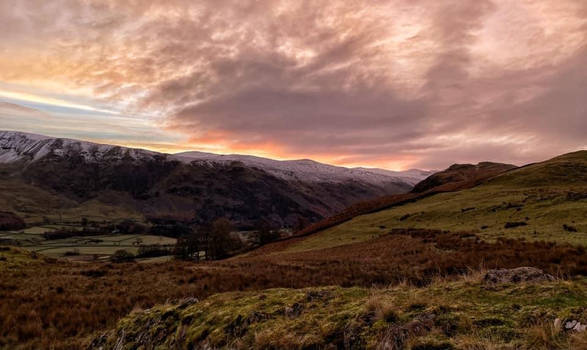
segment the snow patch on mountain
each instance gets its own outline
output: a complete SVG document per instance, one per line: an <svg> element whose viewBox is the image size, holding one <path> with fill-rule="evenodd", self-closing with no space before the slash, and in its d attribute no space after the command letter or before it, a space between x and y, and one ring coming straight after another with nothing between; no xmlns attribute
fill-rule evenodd
<svg viewBox="0 0 587 350"><path fill-rule="evenodd" d="M325 164L307 159L282 161L247 155L223 155L200 152L186 152L170 155L150 151L62 138L54 138L41 135L12 131L0 131L0 163L9 163L18 161L35 162L47 156L68 157L82 157L86 162L117 161L129 158L136 161L152 159L156 156L161 156L187 163L195 163L199 165L208 166L226 165L235 162L240 162L246 166L258 168L287 181L338 183L354 181L379 186L404 184L406 186L412 186L429 176L432 172L414 169L400 172L381 169L359 168L349 168Z"/></svg>
<svg viewBox="0 0 587 350"><path fill-rule="evenodd" d="M139 149L125 148L125 147L88 142L64 138L55 138L29 133L10 131L0 131L0 163L9 163L19 161L32 162L37 161L48 155L58 156L62 157L70 155L80 156L88 162L96 162L108 160L114 161L129 157L134 160L149 158L159 153Z"/></svg>
<svg viewBox="0 0 587 350"><path fill-rule="evenodd" d="M246 155L223 155L200 152L184 152L175 154L171 157L186 162L193 162L210 165L217 164L228 164L234 162L241 162L246 166L259 168L275 176L289 181L294 180L306 182L337 182L358 181L365 182L380 186L389 183L405 183L412 186L431 174L428 171L412 170L401 172L379 169L357 168L348 168L320 163L309 159L293 160L286 160L282 161Z"/></svg>

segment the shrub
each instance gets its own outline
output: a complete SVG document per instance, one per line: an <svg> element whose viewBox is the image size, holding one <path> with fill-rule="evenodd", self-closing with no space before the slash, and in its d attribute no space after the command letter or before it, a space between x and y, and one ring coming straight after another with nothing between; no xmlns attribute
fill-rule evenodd
<svg viewBox="0 0 587 350"><path fill-rule="evenodd" d="M125 250L117 250L111 257L111 261L116 263L120 263L134 261L135 255Z"/></svg>
<svg viewBox="0 0 587 350"><path fill-rule="evenodd" d="M568 224L563 224L563 229L568 232L578 232L577 228L573 227L575 226L566 225Z"/></svg>
<svg viewBox="0 0 587 350"><path fill-rule="evenodd" d="M70 251L67 251L62 255L67 256L79 256L80 254L79 249L75 248L77 249L74 249Z"/></svg>
<svg viewBox="0 0 587 350"><path fill-rule="evenodd" d="M505 229L513 228L522 226L526 226L528 224L525 222L506 222L506 224L504 226Z"/></svg>

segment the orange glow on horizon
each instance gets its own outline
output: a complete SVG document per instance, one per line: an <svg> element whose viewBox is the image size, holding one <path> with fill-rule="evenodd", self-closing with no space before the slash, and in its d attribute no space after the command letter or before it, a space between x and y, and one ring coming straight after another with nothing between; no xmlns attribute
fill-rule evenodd
<svg viewBox="0 0 587 350"><path fill-rule="evenodd" d="M288 153L283 151L283 147L266 143L260 143L255 146L247 147L242 146L232 147L189 142L176 144L170 143L126 142L121 142L116 140L92 139L91 142L110 144L124 147L144 149L156 152L172 154L184 152L194 151L218 154L234 154L247 155L268 158L276 160L289 160L310 159L321 163L351 168L359 167L370 168L377 168L395 171L403 171L411 169L417 158L412 156L400 156L366 162L354 161L349 161L341 158L340 154L327 154L311 155L299 153Z"/></svg>

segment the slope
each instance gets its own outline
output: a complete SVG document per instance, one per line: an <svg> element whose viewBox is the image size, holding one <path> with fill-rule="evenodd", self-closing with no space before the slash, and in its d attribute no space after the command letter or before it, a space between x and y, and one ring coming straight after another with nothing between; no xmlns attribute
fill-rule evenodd
<svg viewBox="0 0 587 350"><path fill-rule="evenodd" d="M299 251L317 249L367 240L386 233L392 228L416 228L474 232L484 239L495 240L501 237L564 242L587 246L587 151L580 151L557 157L547 161L512 170L483 181L481 185L455 192L438 193L412 202L369 214L355 217L351 220L314 234L290 246L288 251Z"/></svg>

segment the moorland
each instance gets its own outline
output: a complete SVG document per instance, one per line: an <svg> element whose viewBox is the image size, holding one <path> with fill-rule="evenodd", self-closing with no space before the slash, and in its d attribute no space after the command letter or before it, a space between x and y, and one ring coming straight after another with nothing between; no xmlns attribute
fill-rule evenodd
<svg viewBox="0 0 587 350"><path fill-rule="evenodd" d="M587 333L580 328L587 323L587 177L587 151L580 151L539 163L480 176L479 171L458 176L440 176L441 180L423 191L389 196L357 204L340 213L261 246L221 260L198 261L173 258L139 261L113 261L107 256L90 261L67 258L60 249L72 249L79 237L66 238L68 248L39 249L22 245L6 245L0 249L0 347L29 349L198 348L276 348L483 349L581 349L587 346ZM521 267L530 267L509 279L497 280L488 277L498 269L507 273ZM36 244L32 226L8 233ZM138 237L115 234L100 238L105 246L117 239L121 245ZM144 239L169 239L146 235ZM44 244L54 244L43 236Z"/></svg>

